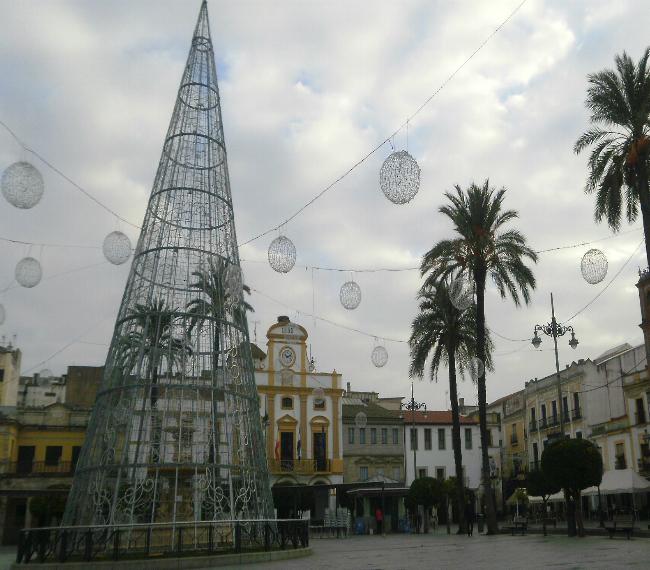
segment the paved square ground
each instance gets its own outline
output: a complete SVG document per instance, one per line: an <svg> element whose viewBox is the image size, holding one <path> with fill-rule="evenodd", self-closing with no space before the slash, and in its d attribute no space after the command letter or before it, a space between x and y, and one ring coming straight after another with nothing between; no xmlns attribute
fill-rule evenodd
<svg viewBox="0 0 650 570"><path fill-rule="evenodd" d="M258 569L281 570L369 570L490 569L507 570L514 569L539 570L560 569L650 569L650 539L642 538L637 539L589 537L580 539L557 536L544 537L540 535L516 536L503 535L493 536L475 535L471 537L442 534L439 530L437 534L421 535L394 535L385 537L367 536L344 539L312 539L311 544L315 554L306 558L245 566L254 570Z"/></svg>

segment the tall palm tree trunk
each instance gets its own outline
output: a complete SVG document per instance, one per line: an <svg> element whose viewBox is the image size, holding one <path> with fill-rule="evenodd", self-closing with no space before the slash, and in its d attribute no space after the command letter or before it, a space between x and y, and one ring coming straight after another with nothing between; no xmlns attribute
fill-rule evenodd
<svg viewBox="0 0 650 570"><path fill-rule="evenodd" d="M647 163L648 157L644 154L638 158L635 175L642 217L645 241L646 260L650 269L650 194L648 186L648 174Z"/></svg>
<svg viewBox="0 0 650 570"><path fill-rule="evenodd" d="M478 396L482 467L482 480L485 502L487 529L487 534L496 534L498 530L495 508L490 478L489 451L489 441L487 425L487 412L485 366L478 380ZM477 354L482 363L486 361L485 310L484 296L485 292L486 270L482 266L476 270L475 276L477 312Z"/></svg>
<svg viewBox="0 0 650 570"><path fill-rule="evenodd" d="M458 402L456 370L455 357L455 349L452 347L447 347L449 371L449 380L452 416L452 443L454 456L456 479L459 528L459 533L464 533L466 530L466 523L464 515L465 500L463 476L459 409Z"/></svg>

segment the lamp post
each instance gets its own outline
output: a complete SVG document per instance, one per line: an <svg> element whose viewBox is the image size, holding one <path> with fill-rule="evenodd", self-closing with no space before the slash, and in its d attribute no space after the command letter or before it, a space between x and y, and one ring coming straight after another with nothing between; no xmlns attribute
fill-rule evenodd
<svg viewBox="0 0 650 570"><path fill-rule="evenodd" d="M534 330L534 336L531 342L535 348L539 347L542 341L538 334L539 331L548 336L552 336L554 341L555 362L556 366L558 407L559 407L560 429L561 436L564 436L564 425L565 421L564 414L564 409L562 399L561 381L559 363L557 343L557 338L564 335L568 332L571 332L571 338L568 345L574 350L579 343L572 326L565 326L558 323L555 318L553 295L551 292L551 300L552 318L550 323L542 325L535 325Z"/></svg>
<svg viewBox="0 0 650 570"><path fill-rule="evenodd" d="M420 403L414 400L414 388L412 380L411 391L411 399L405 405L404 401L400 403L400 409L405 409L411 412L412 422L412 430L411 434L415 433L415 441L417 445L417 433L415 431L415 412L421 409L424 409L426 418L426 403ZM416 469L416 445L414 445L413 435L408 439L410 439L413 455L414 481L417 476Z"/></svg>

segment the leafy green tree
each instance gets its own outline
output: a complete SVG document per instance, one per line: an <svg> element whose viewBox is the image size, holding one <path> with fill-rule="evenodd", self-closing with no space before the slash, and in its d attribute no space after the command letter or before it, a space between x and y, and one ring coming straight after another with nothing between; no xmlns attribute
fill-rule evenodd
<svg viewBox="0 0 650 570"><path fill-rule="evenodd" d="M585 439L560 439L547 446L542 455L541 462L542 470L552 484L565 490L567 498L571 503L572 511L575 515L576 524L579 536L584 536L584 529L581 506L581 491L586 488L599 485L602 479L603 467L602 457L596 445Z"/></svg>
<svg viewBox="0 0 650 570"><path fill-rule="evenodd" d="M448 370L452 416L452 438L457 486L456 499L458 506L460 532L465 528L464 513L465 495L464 497L460 421L457 385L457 368L463 373L468 367L471 357L476 356L476 312L475 307L463 312L454 307L449 294L449 281L441 281L434 287L424 287L419 294L419 313L413 321L409 343L411 356L410 373L411 377L423 378L428 358L430 380L437 380L437 375L441 366L446 366Z"/></svg>
<svg viewBox="0 0 650 570"><path fill-rule="evenodd" d="M425 286L435 284L445 279L463 276L473 281L476 294L476 352L479 359L486 362L488 356L485 315L485 292L487 277L491 279L501 297L509 296L518 307L522 300L529 304L531 291L535 286L535 279L532 271L524 261L537 262L537 255L527 244L526 239L518 230L504 228L507 224L519 217L517 211L504 209L505 188L495 191L487 179L481 187L473 183L465 190L456 185L455 191L444 193L449 202L438 209L451 220L457 237L440 241L425 254L421 266L421 275L427 275ZM492 489L490 482L489 441L487 422L486 380L484 370L478 379L478 393L482 462L482 478L485 495L488 535L498 532Z"/></svg>
<svg viewBox="0 0 650 570"><path fill-rule="evenodd" d="M547 504L550 496L560 491L561 487L549 477L545 473L542 469L534 469L528 473L527 480L527 493L532 496L539 496L542 498L543 506L543 531L545 537L547 533L546 524Z"/></svg>
<svg viewBox="0 0 650 570"><path fill-rule="evenodd" d="M430 509L434 506L438 507L442 504L445 497L445 488L443 482L437 479L430 477L423 477L414 479L405 498L405 504L407 508L413 512L416 512L418 506L423 506L425 513L425 519L424 524L425 532L428 532L428 514Z"/></svg>
<svg viewBox="0 0 650 570"><path fill-rule="evenodd" d="M581 135L575 144L574 150L578 154L588 147L592 147L588 163L589 174L586 185L586 193L596 193L595 217L598 222L604 218L615 232L619 229L624 212L628 222L635 222L640 206L644 229L647 262L650 266L650 196L649 191L650 137L650 70L648 66L650 48L647 48L637 64L625 53L615 57L616 70L608 69L589 75L586 105L591 114L590 118L591 128Z"/></svg>

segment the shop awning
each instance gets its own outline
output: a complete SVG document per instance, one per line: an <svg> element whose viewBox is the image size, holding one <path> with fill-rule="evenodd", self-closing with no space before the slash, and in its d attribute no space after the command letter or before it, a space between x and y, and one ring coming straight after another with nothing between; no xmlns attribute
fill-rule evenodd
<svg viewBox="0 0 650 570"><path fill-rule="evenodd" d="M633 470L628 468L628 469L605 471L600 486L600 494L630 493L645 492L650 491L650 481L646 479ZM598 487L594 486L584 490L582 496L598 495Z"/></svg>

